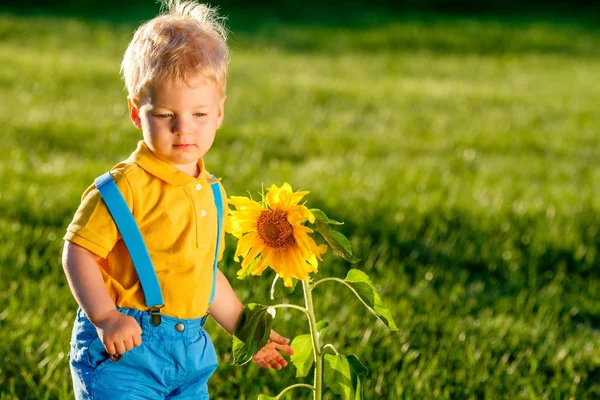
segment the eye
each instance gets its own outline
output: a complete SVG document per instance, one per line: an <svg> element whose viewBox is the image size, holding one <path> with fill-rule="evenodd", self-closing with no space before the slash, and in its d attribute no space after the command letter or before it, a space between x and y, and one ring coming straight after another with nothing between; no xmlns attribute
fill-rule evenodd
<svg viewBox="0 0 600 400"><path fill-rule="evenodd" d="M199 113L194 113L194 116L198 117L202 117L207 116L207 113L197 112Z"/></svg>
<svg viewBox="0 0 600 400"><path fill-rule="evenodd" d="M163 119L171 118L172 116L172 114L166 113L164 114L156 114L155 116L159 118L165 118Z"/></svg>

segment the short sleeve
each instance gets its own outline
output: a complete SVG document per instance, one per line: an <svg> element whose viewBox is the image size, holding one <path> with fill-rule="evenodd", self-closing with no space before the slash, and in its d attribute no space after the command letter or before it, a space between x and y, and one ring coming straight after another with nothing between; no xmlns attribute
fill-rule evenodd
<svg viewBox="0 0 600 400"><path fill-rule="evenodd" d="M76 244L88 250L102 258L106 258L121 237L118 230L98 190L95 185L91 185L84 193L82 197L82 201L71 222L63 239ZM130 185L122 170L112 170L111 174L131 211L133 209L133 197Z"/></svg>

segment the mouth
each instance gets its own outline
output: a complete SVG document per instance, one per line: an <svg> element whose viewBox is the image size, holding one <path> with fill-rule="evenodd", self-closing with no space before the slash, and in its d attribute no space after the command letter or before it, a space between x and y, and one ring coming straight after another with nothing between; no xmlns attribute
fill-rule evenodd
<svg viewBox="0 0 600 400"><path fill-rule="evenodd" d="M174 144L173 147L180 149L186 149L195 147L195 145L193 144Z"/></svg>

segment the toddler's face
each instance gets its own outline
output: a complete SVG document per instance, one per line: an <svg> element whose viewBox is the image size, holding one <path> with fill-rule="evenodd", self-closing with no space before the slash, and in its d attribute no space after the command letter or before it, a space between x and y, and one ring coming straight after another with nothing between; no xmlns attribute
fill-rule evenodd
<svg viewBox="0 0 600 400"><path fill-rule="evenodd" d="M224 103L225 99L214 82L191 81L191 86L178 82L165 81L152 86L147 96L143 96L139 102L130 102L130 116L135 126L142 129L145 142L158 158L191 175L195 175L197 162L209 150L213 143L216 131L221 125L224 114Z"/></svg>

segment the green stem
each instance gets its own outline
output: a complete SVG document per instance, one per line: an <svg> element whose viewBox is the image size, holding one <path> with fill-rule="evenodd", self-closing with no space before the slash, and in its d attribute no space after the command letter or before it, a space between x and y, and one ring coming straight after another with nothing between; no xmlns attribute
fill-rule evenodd
<svg viewBox="0 0 600 400"><path fill-rule="evenodd" d="M308 317L309 321L311 338L313 347L313 352L315 361L314 384L314 400L322 400L322 394L323 368L322 353L319 341L313 302L311 290L311 286L307 279L302 281L303 285L306 308L308 312Z"/></svg>
<svg viewBox="0 0 600 400"><path fill-rule="evenodd" d="M278 279L279 279L279 275L277 273L272 283L272 284L270 292L270 299L273 300L274 300L274 293L276 284Z"/></svg>
<svg viewBox="0 0 600 400"><path fill-rule="evenodd" d="M277 305L272 305L268 307L279 308L291 308L296 309L302 312L308 316L309 316L309 311L305 308L292 304L275 304Z"/></svg>
<svg viewBox="0 0 600 400"><path fill-rule="evenodd" d="M375 312L372 307L367 304L361 297L355 289L345 281L341 279L337 278L324 278L320 280L313 283L312 286L313 290L318 284L328 281L336 281L343 284L350 289L363 304L367 309L374 313L376 313Z"/></svg>
<svg viewBox="0 0 600 400"><path fill-rule="evenodd" d="M331 277L327 278L324 278L317 281L312 284L312 288L313 288L322 283L328 281L337 281L343 283L345 283L342 279Z"/></svg>
<svg viewBox="0 0 600 400"><path fill-rule="evenodd" d="M306 384L295 384L286 388L274 398L277 400L280 399L282 395L291 390L298 387L305 387L310 389L314 391L314 387L310 385Z"/></svg>

